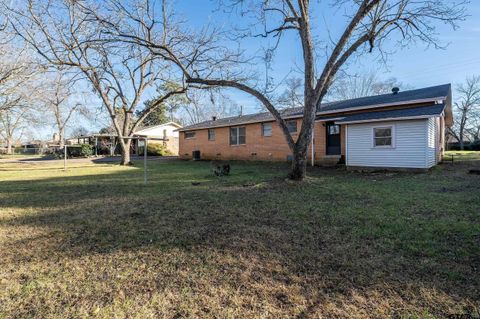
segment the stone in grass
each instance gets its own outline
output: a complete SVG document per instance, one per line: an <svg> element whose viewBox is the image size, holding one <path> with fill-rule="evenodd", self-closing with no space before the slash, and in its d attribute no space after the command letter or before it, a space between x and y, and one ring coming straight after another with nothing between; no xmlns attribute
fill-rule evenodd
<svg viewBox="0 0 480 319"><path fill-rule="evenodd" d="M480 175L480 169L470 169L469 172L471 174Z"/></svg>

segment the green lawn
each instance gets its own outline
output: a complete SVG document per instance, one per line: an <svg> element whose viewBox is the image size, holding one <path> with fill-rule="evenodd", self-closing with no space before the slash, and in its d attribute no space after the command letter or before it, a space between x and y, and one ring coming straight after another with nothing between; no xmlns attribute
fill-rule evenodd
<svg viewBox="0 0 480 319"><path fill-rule="evenodd" d="M285 164L233 163L231 176L219 178L211 175L209 162L150 162L150 183L144 187L141 166L125 167L108 164L75 165L65 173L56 165L0 164L0 318L328 318L443 318L451 314L480 315L480 176L467 173L470 168L480 168L480 155L441 165L426 173L358 173L332 169L310 168L308 180L300 184L283 180L288 168Z"/></svg>
<svg viewBox="0 0 480 319"><path fill-rule="evenodd" d="M0 154L0 159L11 159L28 158L41 158L42 156L43 155L33 154Z"/></svg>
<svg viewBox="0 0 480 319"><path fill-rule="evenodd" d="M478 151L447 151L445 154L445 160L449 162L452 158L452 155L454 161L458 159L463 160L480 160L480 152Z"/></svg>

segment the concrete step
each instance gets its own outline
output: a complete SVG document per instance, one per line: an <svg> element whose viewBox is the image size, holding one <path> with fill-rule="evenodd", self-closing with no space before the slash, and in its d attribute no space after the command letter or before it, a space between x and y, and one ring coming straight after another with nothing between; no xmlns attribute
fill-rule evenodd
<svg viewBox="0 0 480 319"><path fill-rule="evenodd" d="M336 166L340 160L340 156L326 156L315 160L315 164L319 166L329 167Z"/></svg>

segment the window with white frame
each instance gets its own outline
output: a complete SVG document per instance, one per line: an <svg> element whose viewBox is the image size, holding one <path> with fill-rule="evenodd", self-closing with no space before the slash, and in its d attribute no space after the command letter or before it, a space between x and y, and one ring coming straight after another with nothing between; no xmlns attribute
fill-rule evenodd
<svg viewBox="0 0 480 319"><path fill-rule="evenodd" d="M193 131L188 131L184 133L185 139L190 139L195 137L195 132Z"/></svg>
<svg viewBox="0 0 480 319"><path fill-rule="evenodd" d="M263 123L262 126L262 136L268 137L272 136L272 124L270 123Z"/></svg>
<svg viewBox="0 0 480 319"><path fill-rule="evenodd" d="M374 127L373 130L373 146L376 147L382 148L383 147L393 147L393 137L394 139L393 132L393 126L387 126L383 127Z"/></svg>
<svg viewBox="0 0 480 319"><path fill-rule="evenodd" d="M235 128L230 128L230 145L239 145L246 144L246 128L244 127L233 127Z"/></svg>
<svg viewBox="0 0 480 319"><path fill-rule="evenodd" d="M215 139L215 129L208 129L208 140L210 141L214 141Z"/></svg>

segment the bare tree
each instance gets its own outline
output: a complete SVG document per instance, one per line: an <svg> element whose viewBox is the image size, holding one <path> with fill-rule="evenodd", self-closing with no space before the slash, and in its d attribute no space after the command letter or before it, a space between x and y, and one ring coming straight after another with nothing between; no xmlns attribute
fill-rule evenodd
<svg viewBox="0 0 480 319"><path fill-rule="evenodd" d="M121 164L125 165L130 164L130 156L131 138L138 125L159 105L174 95L183 93L185 89L181 86L177 86L173 91L163 91L161 96L136 119L133 115L145 95L163 82L169 74L169 67L149 51L140 46L101 41L103 31L81 7L88 1L69 1L53 0L49 1L33 0L17 1L14 6L4 7L9 13L9 26L18 37L33 47L48 65L60 69L67 69L78 72L91 86L102 102L105 109L108 113L119 139L122 157ZM139 38L144 36L142 29L135 29L127 27L131 35ZM102 8L96 1L91 1L90 10L101 12ZM121 23L120 17L111 17L110 23ZM129 6L128 8L135 11L135 7ZM136 8L140 11L144 10L140 7Z"/></svg>
<svg viewBox="0 0 480 319"><path fill-rule="evenodd" d="M213 117L218 118L230 116L240 115L242 107L230 98L217 90L194 90L187 93L188 101L179 108L177 114L182 120L183 124L193 124L212 119Z"/></svg>
<svg viewBox="0 0 480 319"><path fill-rule="evenodd" d="M36 109L37 104L36 99L39 95L40 78L43 73L43 68L36 63L31 57L31 53L23 46L16 45L9 41L0 44L0 85L0 136L5 140L8 155L14 150L12 148L15 141L20 139L24 130L28 124L33 123L33 113ZM4 39L9 37L0 29L1 34Z"/></svg>
<svg viewBox="0 0 480 319"><path fill-rule="evenodd" d="M88 129L82 126L75 126L77 127L73 128L71 133L73 137L79 137L88 135L89 133Z"/></svg>
<svg viewBox="0 0 480 319"><path fill-rule="evenodd" d="M330 89L324 99L326 101L333 101L353 99L367 96L391 93L392 87L401 87L404 89L408 88L393 77L382 80L374 70L365 72L350 74L343 73L339 74L333 82ZM292 77L286 79L284 84L285 88L282 94L279 96L276 104L278 108L287 108L302 107L304 99L303 94L303 83L301 78L296 77Z"/></svg>
<svg viewBox="0 0 480 319"><path fill-rule="evenodd" d="M277 103L278 107L283 108L289 108L302 107L304 98L303 95L303 84L302 80L303 79L296 77L286 79L285 84L285 89L278 99Z"/></svg>
<svg viewBox="0 0 480 319"><path fill-rule="evenodd" d="M243 13L242 17L254 16L256 23L243 33L243 37L252 36L278 39L273 46L274 51L285 32L295 32L301 46L303 62L300 70L303 76L303 118L302 127L296 140L290 135L285 121L273 101L258 84L257 77L246 76L244 61L248 61L239 50L231 50L232 43L225 44L229 38L214 27L208 27L196 33L191 29L178 33L181 22L175 24L175 36L171 36L173 31L164 26L171 26L170 15L156 14L162 10L156 10L155 1L137 0L142 5L143 11L133 11L128 9L127 1L117 0L107 0L118 10L117 15L130 19L127 29L111 23L97 14L96 18L102 20L105 26L110 26L110 34L127 43L135 43L152 51L155 55L175 64L184 75L186 83L202 86L235 88L253 96L272 114L285 136L286 141L293 154L292 168L289 177L295 180L302 180L306 173L308 147L311 141L316 111L321 104L339 70L353 57L372 51L376 48L382 52L384 42L389 39L398 40L398 46L406 45L415 41L421 41L436 47L441 47L435 35L435 23L442 22L456 28L456 23L465 17L463 2L455 3L444 0L400 0L396 1L382 0L354 0L336 2L347 12L352 12L341 35L335 40L331 41L329 32L323 32L326 38L323 43L330 43L326 47L321 45L312 31L312 6L309 0L277 0L271 1L235 0L227 1L231 8L238 8ZM183 40L184 46L172 46L168 40L173 38ZM145 34L141 37L131 33L128 29L142 28ZM319 57L325 53L323 62Z"/></svg>
<svg viewBox="0 0 480 319"><path fill-rule="evenodd" d="M459 142L461 151L464 149L464 143L470 132L473 137L478 136L478 129L475 125L480 115L480 76L474 76L467 78L465 82L457 86L457 100L454 104L454 110L457 116L453 127L450 132L453 137Z"/></svg>
<svg viewBox="0 0 480 319"><path fill-rule="evenodd" d="M15 46L9 43L0 44L0 56L2 57L0 60L0 112L16 106L28 97L32 95L32 91L35 91L35 88L37 77L42 71L33 60L28 57L31 52L29 52L24 48Z"/></svg>
<svg viewBox="0 0 480 319"><path fill-rule="evenodd" d="M471 141L476 142L480 141L480 107L477 107L477 109L474 113L472 117L471 125L470 126L467 130L471 138Z"/></svg>
<svg viewBox="0 0 480 319"><path fill-rule="evenodd" d="M65 74L58 72L51 81L47 81L48 88L44 86L43 91L40 97L46 108L53 117L54 123L58 134L59 142L59 146L63 148L65 141L65 131L70 121L74 116L79 115L88 116L88 111L85 105L80 102L80 101L72 99L77 95L73 87L77 83L71 78L70 78Z"/></svg>
<svg viewBox="0 0 480 319"><path fill-rule="evenodd" d="M368 96L391 93L392 87L402 87L403 89L407 88L395 78L381 79L375 71L367 71L369 72L356 73L352 75L346 74L340 74L334 82L333 82L328 94L324 99L333 100L345 100L358 98Z"/></svg>
<svg viewBox="0 0 480 319"><path fill-rule="evenodd" d="M7 154L12 154L15 141L20 140L22 136L23 132L26 128L28 124L30 118L28 115L28 108L23 105L17 105L9 108L0 113L0 136L5 140L6 144L6 150Z"/></svg>

